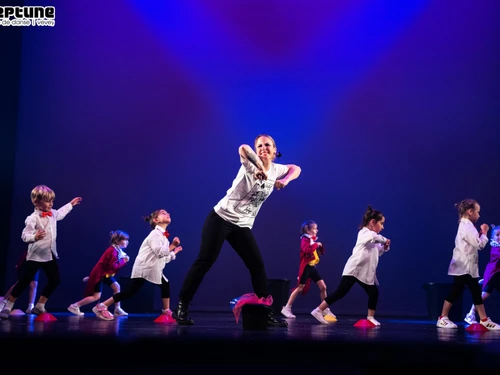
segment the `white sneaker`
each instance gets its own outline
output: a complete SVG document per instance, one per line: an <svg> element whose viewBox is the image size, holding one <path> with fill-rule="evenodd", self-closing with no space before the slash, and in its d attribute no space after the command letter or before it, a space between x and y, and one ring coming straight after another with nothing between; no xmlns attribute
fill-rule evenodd
<svg viewBox="0 0 500 375"><path fill-rule="evenodd" d="M381 325L380 322L379 322L373 317L367 317L367 320L374 324L375 326L379 326Z"/></svg>
<svg viewBox="0 0 500 375"><path fill-rule="evenodd" d="M476 324L478 323L476 319L475 313L473 313L469 312L464 319L465 322L469 324Z"/></svg>
<svg viewBox="0 0 500 375"><path fill-rule="evenodd" d="M30 314L32 314L32 310L34 306L28 306L28 307L25 312L25 313L29 315Z"/></svg>
<svg viewBox="0 0 500 375"><path fill-rule="evenodd" d="M500 330L500 326L494 322L489 318L485 321L481 321L480 324L487 328L489 330Z"/></svg>
<svg viewBox="0 0 500 375"><path fill-rule="evenodd" d="M327 325L329 324L325 319L323 316L323 313L318 307L311 312L311 315L315 318L321 323Z"/></svg>
<svg viewBox="0 0 500 375"><path fill-rule="evenodd" d="M115 307L114 312L114 316L127 316L130 315L126 312L120 307Z"/></svg>
<svg viewBox="0 0 500 375"><path fill-rule="evenodd" d="M4 309L6 304L7 304L7 299L6 299L2 297L0 300L0 311Z"/></svg>
<svg viewBox="0 0 500 375"><path fill-rule="evenodd" d="M446 316L439 318L436 324L437 327L447 329L454 329L458 328L456 324L451 321L447 316Z"/></svg>
<svg viewBox="0 0 500 375"><path fill-rule="evenodd" d="M10 315L11 311L12 310L8 309L5 308L1 310L0 314L0 318L4 319L8 319Z"/></svg>
<svg viewBox="0 0 500 375"><path fill-rule="evenodd" d="M291 307L284 306L281 311L282 314L287 318L296 318L296 316L292 313L291 308Z"/></svg>
<svg viewBox="0 0 500 375"><path fill-rule="evenodd" d="M323 309L323 313L322 311L324 317L327 316L331 316L335 318L337 317L333 314L329 308L328 306L324 311Z"/></svg>
<svg viewBox="0 0 500 375"><path fill-rule="evenodd" d="M98 304L92 308L92 310L96 315L99 319L106 320L114 320L114 316L110 313L105 305L101 303Z"/></svg>
<svg viewBox="0 0 500 375"><path fill-rule="evenodd" d="M84 314L85 313L81 312L79 306L74 305L76 304L72 304L66 309L70 312L75 315L79 316L83 316Z"/></svg>

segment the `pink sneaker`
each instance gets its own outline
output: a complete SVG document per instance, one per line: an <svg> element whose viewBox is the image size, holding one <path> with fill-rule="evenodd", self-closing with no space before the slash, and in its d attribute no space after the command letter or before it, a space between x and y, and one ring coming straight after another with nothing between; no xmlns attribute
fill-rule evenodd
<svg viewBox="0 0 500 375"><path fill-rule="evenodd" d="M103 320L114 320L114 316L110 313L105 305L101 303L100 303L95 306L94 306L92 310L96 315L99 318Z"/></svg>
<svg viewBox="0 0 500 375"><path fill-rule="evenodd" d="M164 316L165 317L164 322L168 323L172 323L176 322L172 315L172 311L170 309L164 310L162 308L162 316Z"/></svg>

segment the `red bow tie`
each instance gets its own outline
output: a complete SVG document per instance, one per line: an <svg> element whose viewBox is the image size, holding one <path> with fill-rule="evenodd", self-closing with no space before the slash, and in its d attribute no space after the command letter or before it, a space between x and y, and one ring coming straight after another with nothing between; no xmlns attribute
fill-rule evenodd
<svg viewBox="0 0 500 375"><path fill-rule="evenodd" d="M163 235L168 238L170 234L169 233L166 229L164 233L163 234Z"/></svg>
<svg viewBox="0 0 500 375"><path fill-rule="evenodd" d="M41 217L43 217L52 216L52 212L50 211L48 212L43 212L41 213Z"/></svg>

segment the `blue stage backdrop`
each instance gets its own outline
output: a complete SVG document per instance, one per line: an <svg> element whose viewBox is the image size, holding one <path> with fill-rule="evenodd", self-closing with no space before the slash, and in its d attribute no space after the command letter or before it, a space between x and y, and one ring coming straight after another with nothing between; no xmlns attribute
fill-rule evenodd
<svg viewBox="0 0 500 375"><path fill-rule="evenodd" d="M269 278L296 281L299 261L299 229L304 219L316 220L326 253L318 266L330 292L335 289L356 240L359 223L368 203L386 214L385 235L392 240L392 249L380 259L377 276L380 282L379 315L426 316L426 297L422 285L428 282L452 282L447 272L459 218L453 204L470 196L482 204L480 223L500 223L498 152L500 65L500 2L496 1L336 1L296 0L236 1L228 0L154 1L125 0L74 2L60 1L30 1L28 5L56 6L56 27L23 27L23 46L11 237L9 244L7 286L16 281L14 264L26 246L20 238L25 218L33 211L29 191L38 184L46 184L56 191L55 209L79 195L84 199L57 227L62 282L47 305L47 310L62 309L82 297L84 278L107 247L110 230L122 229L131 235L127 251L133 260L150 229L141 217L163 207L172 215L170 234L180 237L184 251L163 270L171 282L173 306L186 272L198 253L202 223L210 209L224 196L239 168L238 146L251 143L260 132L273 136L282 155L278 162L298 164L303 170L300 178L281 191L275 191L261 209L253 230L263 253ZM248 270L227 243L197 293L191 309L227 311L230 299L252 291ZM366 314L367 297L359 286L331 308L335 314ZM308 294L297 299L294 312L309 312L321 302L315 285ZM489 259L489 244L480 255L481 272ZM116 275L130 276L132 262ZM39 292L46 281L42 275ZM112 293L105 287L103 297Z"/></svg>

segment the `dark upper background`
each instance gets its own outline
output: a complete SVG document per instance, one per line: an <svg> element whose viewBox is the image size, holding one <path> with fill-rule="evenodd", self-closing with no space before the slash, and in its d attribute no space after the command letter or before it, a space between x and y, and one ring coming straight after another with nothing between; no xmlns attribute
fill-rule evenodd
<svg viewBox="0 0 500 375"><path fill-rule="evenodd" d="M62 308L82 297L82 277L88 274L107 246L110 230L121 229L131 234L128 252L133 259L150 228L141 218L160 207L172 213L171 234L180 237L184 250L164 271L171 282L174 303L184 276L198 252L201 228L206 215L228 189L239 167L237 148L242 143L251 144L258 133L272 134L283 157L277 161L301 166L302 176L282 191L275 191L263 206L253 228L271 278L297 278L300 224L307 219L316 220L327 251L318 267L331 292L336 286L356 239L358 224L368 203L384 212L387 228L381 233L393 240L391 251L382 257L377 271L380 284L379 314L426 315L424 282L451 282L447 269L453 249L458 217L453 203L469 196L482 204L480 223L500 223L497 134L499 127L500 5L499 1L357 1L343 2L300 0L244 1L206 0L151 2L117 0L93 2L31 1L25 5L55 5L56 27L1 28L2 56L2 139L3 211L9 213L2 228L1 284L5 291L16 279L14 265L25 246L20 237L25 219L33 210L29 191L38 184L48 184L56 193L55 209L81 195L84 201L57 225L62 283L48 303L48 309ZM228 310L229 299L251 291L250 278L242 262L229 246L225 244L218 261L207 275L193 302L197 308ZM366 313L366 297L358 286L333 308L334 313ZM295 303L295 311L309 311L320 302L315 286ZM481 273L488 260L490 245L480 255ZM130 275L132 263L120 271L121 277ZM46 282L42 275L39 293Z"/></svg>

